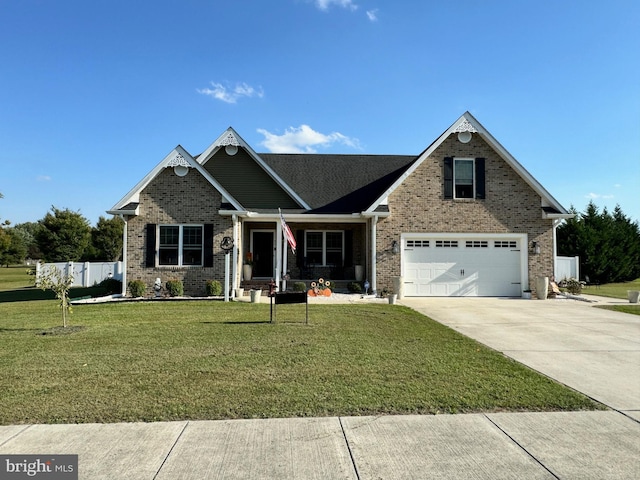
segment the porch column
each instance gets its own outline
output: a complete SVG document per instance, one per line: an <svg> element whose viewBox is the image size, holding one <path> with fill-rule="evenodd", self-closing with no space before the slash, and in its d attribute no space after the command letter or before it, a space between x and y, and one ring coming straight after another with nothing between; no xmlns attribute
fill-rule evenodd
<svg viewBox="0 0 640 480"><path fill-rule="evenodd" d="M276 254L275 271L274 280L280 289L282 277L281 271L282 261L282 243L281 238L283 238L281 221L278 219L276 222L276 242L275 240L276 248Z"/></svg>
<svg viewBox="0 0 640 480"><path fill-rule="evenodd" d="M236 296L236 291L239 286L238 271L238 263L239 259L238 255L239 229L238 215L232 215L233 229L233 246L231 256L232 254L232 282L231 289L234 299Z"/></svg>
<svg viewBox="0 0 640 480"><path fill-rule="evenodd" d="M377 228L378 216L373 216L371 219L371 278L370 283L374 296L377 291L377 279L376 281L377 273Z"/></svg>
<svg viewBox="0 0 640 480"><path fill-rule="evenodd" d="M122 285L122 296L126 296L127 288L127 255L128 243L127 239L128 229L128 224L127 220L124 215L120 215L120 216L124 223L123 230L123 236L122 269L122 279L121 277Z"/></svg>

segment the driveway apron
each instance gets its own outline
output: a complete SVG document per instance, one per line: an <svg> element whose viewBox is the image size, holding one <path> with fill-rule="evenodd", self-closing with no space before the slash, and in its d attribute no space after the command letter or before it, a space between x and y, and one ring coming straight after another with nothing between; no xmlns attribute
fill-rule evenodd
<svg viewBox="0 0 640 480"><path fill-rule="evenodd" d="M403 304L536 370L614 409L621 411L634 418L640 417L640 316L595 308L592 303L566 299L544 300L532 300L497 298L403 298Z"/></svg>

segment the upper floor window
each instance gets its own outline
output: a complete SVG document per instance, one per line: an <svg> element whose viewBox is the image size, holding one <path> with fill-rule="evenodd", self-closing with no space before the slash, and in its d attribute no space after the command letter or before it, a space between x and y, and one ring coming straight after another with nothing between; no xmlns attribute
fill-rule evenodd
<svg viewBox="0 0 640 480"><path fill-rule="evenodd" d="M444 160L444 169L443 173L444 183L444 199L485 199L485 158L460 158L446 157Z"/></svg>
<svg viewBox="0 0 640 480"><path fill-rule="evenodd" d="M159 232L158 259L158 265L163 266L203 266L203 225L159 225Z"/></svg>
<svg viewBox="0 0 640 480"><path fill-rule="evenodd" d="M454 159L454 198L475 198L474 191L474 159Z"/></svg>

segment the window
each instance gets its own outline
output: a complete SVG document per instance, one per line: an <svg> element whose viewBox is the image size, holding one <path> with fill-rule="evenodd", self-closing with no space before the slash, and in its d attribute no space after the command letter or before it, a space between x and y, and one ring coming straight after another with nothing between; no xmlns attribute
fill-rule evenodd
<svg viewBox="0 0 640 480"><path fill-rule="evenodd" d="M474 198L474 159L454 159L454 198Z"/></svg>
<svg viewBox="0 0 640 480"><path fill-rule="evenodd" d="M517 248L517 242L515 241L494 241L494 248L510 248L512 249Z"/></svg>
<svg viewBox="0 0 640 480"><path fill-rule="evenodd" d="M467 240L466 243L466 248L488 248L488 241L475 241Z"/></svg>
<svg viewBox="0 0 640 480"><path fill-rule="evenodd" d="M430 245L429 240L407 240L406 244L407 248L414 248L429 247Z"/></svg>
<svg viewBox="0 0 640 480"><path fill-rule="evenodd" d="M485 199L485 158L461 158L445 157L443 165L443 198L448 199Z"/></svg>
<svg viewBox="0 0 640 480"><path fill-rule="evenodd" d="M159 231L158 265L165 266L201 266L203 263L203 227L191 225L160 225Z"/></svg>
<svg viewBox="0 0 640 480"><path fill-rule="evenodd" d="M344 231L308 231L304 233L306 237L305 246L305 253L307 264L311 265L326 266L342 266L344 258Z"/></svg>
<svg viewBox="0 0 640 480"><path fill-rule="evenodd" d="M458 248L458 241L456 240L436 240L436 248Z"/></svg>

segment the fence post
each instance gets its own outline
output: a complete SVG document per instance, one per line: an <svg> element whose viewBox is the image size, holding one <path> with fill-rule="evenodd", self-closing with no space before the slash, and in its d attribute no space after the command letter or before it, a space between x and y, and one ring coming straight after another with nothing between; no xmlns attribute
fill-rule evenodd
<svg viewBox="0 0 640 480"><path fill-rule="evenodd" d="M86 262L84 263L83 282L83 286L85 287L89 287L90 277L90 262Z"/></svg>

